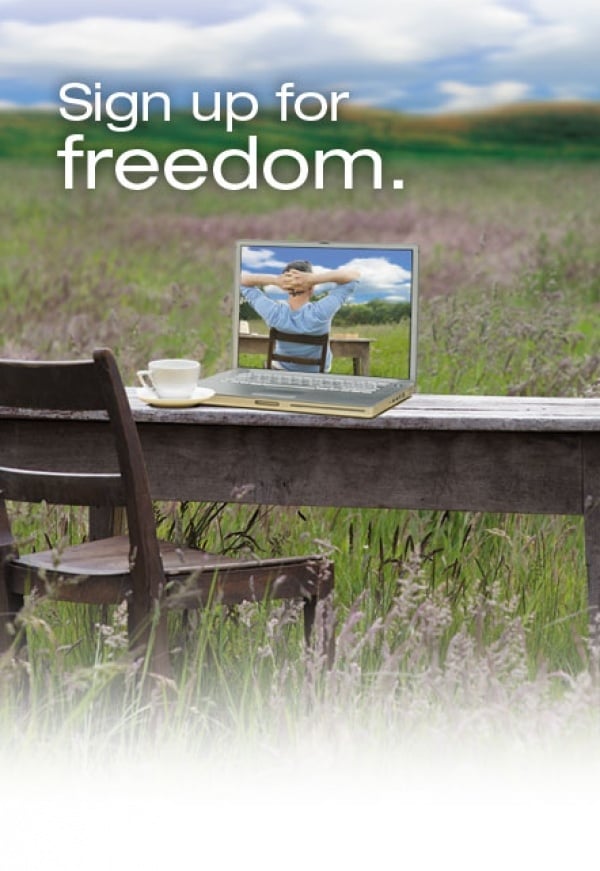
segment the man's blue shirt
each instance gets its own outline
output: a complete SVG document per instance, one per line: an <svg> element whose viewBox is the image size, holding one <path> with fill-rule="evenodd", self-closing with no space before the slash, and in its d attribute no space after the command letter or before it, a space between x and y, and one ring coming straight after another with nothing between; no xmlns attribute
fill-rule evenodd
<svg viewBox="0 0 600 871"><path fill-rule="evenodd" d="M273 301L266 294L256 287L241 287L241 295L263 319L268 326L286 332L311 335L320 335L330 332L333 317L355 289L356 281L335 285L324 297L316 301L310 301L295 311L291 309L287 301ZM279 353L310 358L315 356L315 346L278 342L275 350ZM297 371L319 371L317 366L281 362L280 367ZM330 370L332 355L328 346L326 369Z"/></svg>

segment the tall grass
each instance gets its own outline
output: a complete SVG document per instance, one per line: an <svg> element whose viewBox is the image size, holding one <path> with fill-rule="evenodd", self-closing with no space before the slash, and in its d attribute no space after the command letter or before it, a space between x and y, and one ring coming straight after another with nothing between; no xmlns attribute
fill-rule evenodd
<svg viewBox="0 0 600 871"><path fill-rule="evenodd" d="M217 755L227 748L303 741L307 734L341 740L351 734L369 735L383 744L412 742L415 731L436 734L445 728L467 736L531 729L561 736L597 730L598 652L588 641L582 531L579 518L500 516L469 513L196 505L157 506L164 530L222 550L264 554L327 551L336 562L337 661L329 672L315 652L305 652L296 607L253 603L231 611L215 608L184 625L173 617L171 633L176 679L139 678L146 666L126 651L122 612L30 601L22 622L28 643L0 661L0 727L6 746L26 750L42 740L133 755L146 743L167 740ZM346 192L300 192L292 199L271 191L228 196L204 186L199 196L183 196L162 188L138 196L105 186L97 192L65 194L52 170L14 164L1 180L0 289L4 303L0 353L4 356L81 356L102 344L113 346L128 379L151 356L184 354L201 358L207 373L228 362L234 239L241 237L418 243L421 251L419 386L423 392L571 395L597 395L600 391L600 276L596 248L599 211L592 166L545 163L542 167L475 161L460 167L418 162L402 167L408 185L404 197L359 188ZM45 510L52 541L84 536L83 518ZM18 537L31 537L33 516L19 514Z"/></svg>

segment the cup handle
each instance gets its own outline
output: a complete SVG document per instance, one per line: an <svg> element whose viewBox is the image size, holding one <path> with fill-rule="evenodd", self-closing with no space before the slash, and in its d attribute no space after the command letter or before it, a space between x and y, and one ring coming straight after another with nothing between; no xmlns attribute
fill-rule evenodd
<svg viewBox="0 0 600 871"><path fill-rule="evenodd" d="M143 386L151 390L154 390L150 377L149 370L138 370L137 373L138 378Z"/></svg>

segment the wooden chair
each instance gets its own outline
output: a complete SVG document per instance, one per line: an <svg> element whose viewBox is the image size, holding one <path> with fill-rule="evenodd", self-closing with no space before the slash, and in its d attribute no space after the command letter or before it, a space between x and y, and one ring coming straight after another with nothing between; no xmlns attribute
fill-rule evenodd
<svg viewBox="0 0 600 871"><path fill-rule="evenodd" d="M328 333L317 335L289 333L278 330L270 327L266 368L271 369L274 361L305 365L317 365L319 373L325 372L326 368L329 337ZM313 345L316 349L315 355L310 357L297 355L283 354L275 350L277 341L306 345Z"/></svg>
<svg viewBox="0 0 600 871"><path fill-rule="evenodd" d="M303 598L305 639L310 640L317 601L327 596L333 589L333 564L317 556L242 560L161 541L157 537L153 506L140 440L115 359L108 349L94 351L93 360L74 362L0 361L0 405L26 409L54 409L66 413L107 412L116 453L115 474L54 471L50 461L41 460L37 469L14 468L19 446L11 447L11 467L0 465L0 650L9 648L13 636L6 625L15 619L30 589L58 600L106 605L127 601L130 645L145 650L151 638L151 668L169 674L166 616L169 609L201 607L212 601L229 605L248 600ZM125 506L129 534L105 538L55 550L19 555L11 531L5 500L93 506ZM52 445L40 439L40 457L52 458Z"/></svg>

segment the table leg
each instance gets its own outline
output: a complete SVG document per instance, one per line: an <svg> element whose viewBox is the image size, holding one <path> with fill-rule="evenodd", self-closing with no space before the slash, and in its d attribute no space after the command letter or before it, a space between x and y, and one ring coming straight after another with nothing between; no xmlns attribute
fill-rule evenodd
<svg viewBox="0 0 600 871"><path fill-rule="evenodd" d="M588 580L588 600L591 625L595 625L595 635L600 634L600 570L600 436L591 434L583 437L583 507L585 538L586 561Z"/></svg>
<svg viewBox="0 0 600 871"><path fill-rule="evenodd" d="M125 508L119 507L92 507L89 508L89 534L90 540L97 540L115 535L119 535L125 533L127 528Z"/></svg>
<svg viewBox="0 0 600 871"><path fill-rule="evenodd" d="M369 376L369 370L370 352L368 348L366 349L357 351L355 356L352 357L354 375L365 376Z"/></svg>

